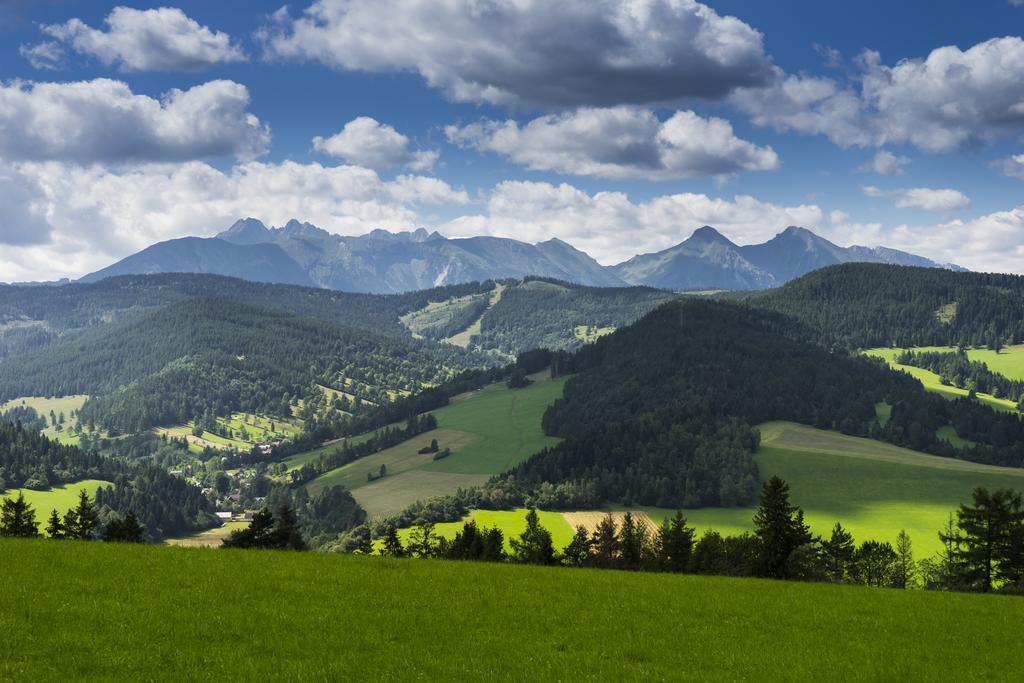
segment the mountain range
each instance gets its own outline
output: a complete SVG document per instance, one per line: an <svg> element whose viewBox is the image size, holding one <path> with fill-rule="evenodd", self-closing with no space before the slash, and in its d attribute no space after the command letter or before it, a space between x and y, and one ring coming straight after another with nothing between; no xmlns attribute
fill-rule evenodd
<svg viewBox="0 0 1024 683"><path fill-rule="evenodd" d="M360 236L342 236L293 219L281 227L268 227L257 219L246 217L212 238L187 237L158 243L81 279L86 283L117 275L181 272L217 274L263 282L311 286L352 292L395 293L466 282L538 276L598 287L641 285L673 290L716 289L768 289L820 268L852 261L960 269L908 253L882 247L840 247L806 229L791 226L764 244L739 246L710 226L703 226L678 245L656 253L638 255L618 265L604 266L587 254L558 239L531 244L512 239L486 236L453 239L421 228L411 232L376 230Z"/></svg>

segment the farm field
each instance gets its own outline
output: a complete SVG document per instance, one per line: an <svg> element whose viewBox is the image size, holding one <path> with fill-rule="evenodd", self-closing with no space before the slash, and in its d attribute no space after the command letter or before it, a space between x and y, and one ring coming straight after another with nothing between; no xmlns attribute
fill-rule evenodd
<svg viewBox="0 0 1024 683"><path fill-rule="evenodd" d="M449 405L432 412L438 421L438 429L425 433L396 446L359 460L320 476L306 485L313 492L340 483L351 489L358 502L372 515L397 512L416 500L453 492L459 487L479 484L524 460L546 446L556 443L557 439L544 435L541 429L541 419L546 408L560 395L566 378L552 379L546 371L531 376L532 384L522 389L509 389L503 384L493 384L482 389L455 397ZM451 448L451 455L435 462L431 455L417 454L418 449L428 444L437 437L439 448ZM368 483L367 473L378 473L383 464L388 474L383 478Z"/></svg>
<svg viewBox="0 0 1024 683"><path fill-rule="evenodd" d="M203 549L1 539L8 589L0 592L0 679L211 679L310 678L396 680L625 680L650 679L783 680L1018 680L1024 677L1024 660L1019 655L1018 626L1024 619L1024 601L1008 597L675 575L262 551L211 551ZM210 643L231 643L231 657L210 656Z"/></svg>
<svg viewBox="0 0 1024 683"><path fill-rule="evenodd" d="M777 474L790 484L792 502L803 507L814 534L828 535L837 520L860 541L871 539L893 542L902 528L911 536L918 558L930 556L940 549L937 533L960 503L968 501L974 486L1005 487L1024 491L1024 470L996 467L924 454L884 443L790 423L779 422L762 424L762 447L755 456L762 480ZM741 508L704 508L683 510L689 524L700 533L711 528L725 535L752 531L753 506ZM562 521L556 521L545 512L544 523L554 533L563 521L570 529L580 524L592 530L604 515L611 511L618 521L627 508L617 507L561 513ZM496 512L474 511L473 516L508 529L522 527L525 510ZM628 509L654 526L675 514L676 510L650 507L634 507ZM450 537L461 527L461 523L437 525L437 533ZM566 544L555 542L559 550Z"/></svg>
<svg viewBox="0 0 1024 683"><path fill-rule="evenodd" d="M883 358L892 368L904 371L920 381L925 389L942 395L948 398L966 397L969 391L956 387L943 385L938 374L925 369L898 364L894 361L904 349L875 348L863 351L867 355ZM968 351L968 357L972 360L979 360L988 363L990 370L1001 373L1012 379L1024 379L1024 346L1016 346L999 354L983 349L973 349ZM1016 402L1010 400L997 398L988 394L977 393L978 400L999 410L1016 411ZM923 347L914 349L916 351L954 351L953 347ZM999 369L993 364L999 356Z"/></svg>
<svg viewBox="0 0 1024 683"><path fill-rule="evenodd" d="M166 540L165 544L170 546L185 547L219 547L224 539L228 537L232 531L246 528L250 524L247 522L227 522L221 526L199 532L185 537L171 538Z"/></svg>
<svg viewBox="0 0 1024 683"><path fill-rule="evenodd" d="M16 497L22 492L26 501L34 507L36 514L36 519L39 523L42 532L47 517L54 508L62 514L77 504L80 490L85 490L92 498L98 488L110 486L111 482L100 480L88 479L74 483L56 486L44 491L40 491L29 489L10 489L0 494L0 499L8 497Z"/></svg>
<svg viewBox="0 0 1024 683"><path fill-rule="evenodd" d="M60 397L27 397L17 398L0 405L0 412L16 406L22 405L33 408L40 416L47 419L49 425L41 433L64 444L74 445L78 443L78 437L71 435L68 431L77 424L77 419L71 413L80 409L88 399L88 395L72 395ZM63 412L65 419L61 431L57 431L50 421L50 411L58 416Z"/></svg>

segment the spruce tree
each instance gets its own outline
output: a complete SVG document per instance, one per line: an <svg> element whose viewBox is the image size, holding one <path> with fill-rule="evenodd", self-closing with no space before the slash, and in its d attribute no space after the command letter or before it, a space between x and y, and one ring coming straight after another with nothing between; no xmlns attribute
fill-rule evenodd
<svg viewBox="0 0 1024 683"><path fill-rule="evenodd" d="M510 543L514 560L521 563L549 565L555 563L555 552L550 532L541 525L536 509L530 509L526 516L526 529L519 537L510 539Z"/></svg>
<svg viewBox="0 0 1024 683"><path fill-rule="evenodd" d="M612 516L608 514L598 524L593 534L592 543L594 564L599 567L606 568L614 567L618 563L620 547L615 522Z"/></svg>
<svg viewBox="0 0 1024 683"><path fill-rule="evenodd" d="M957 578L960 585L985 592L991 591L997 581L1013 580L1018 577L1015 538L1019 537L1024 520L1021 495L1007 489L1001 489L991 492L981 486L972 493L973 505L961 505L957 513L957 546L955 552Z"/></svg>
<svg viewBox="0 0 1024 683"><path fill-rule="evenodd" d="M98 522L98 513L92 500L84 489L79 491L79 501L76 507L68 511L64 519L64 524L67 537L81 540L91 540Z"/></svg>
<svg viewBox="0 0 1024 683"><path fill-rule="evenodd" d="M434 531L435 525L431 522L426 522L413 529L411 533L407 549L410 554L419 558L428 558L433 556L436 550L435 536Z"/></svg>
<svg viewBox="0 0 1024 683"><path fill-rule="evenodd" d="M392 524L388 524L383 537L382 547L380 552L382 556L389 557L400 558L406 556L406 550L403 546L399 538L396 527Z"/></svg>
<svg viewBox="0 0 1024 683"><path fill-rule="evenodd" d="M51 513L48 519L45 531L48 537L52 539L62 539L65 535L65 530L58 512L56 509L52 509Z"/></svg>
<svg viewBox="0 0 1024 683"><path fill-rule="evenodd" d="M573 537L562 553L564 563L569 566L580 567L587 565L591 558L591 552L592 542L586 528L582 526L577 526Z"/></svg>
<svg viewBox="0 0 1024 683"><path fill-rule="evenodd" d="M898 588L908 588L913 587L917 572L913 555L911 539L905 530L901 530L897 536L896 551L897 558L893 581L893 587Z"/></svg>
<svg viewBox="0 0 1024 683"><path fill-rule="evenodd" d="M658 559L660 567L664 570L674 572L684 572L689 570L693 550L695 530L686 526L686 521L681 510L677 510L676 514L673 518L664 520L658 531L657 537Z"/></svg>
<svg viewBox="0 0 1024 683"><path fill-rule="evenodd" d="M772 578L787 578L788 574L787 566L790 554L799 546L808 543L812 540L808 527L803 523L803 511L789 503L789 485L778 477L774 476L762 486L759 506L754 516L755 534L759 543L759 555L760 573L764 576Z"/></svg>
<svg viewBox="0 0 1024 683"><path fill-rule="evenodd" d="M840 523L836 522L829 539L822 541L822 550L830 579L836 583L842 582L846 576L848 565L852 561L855 551L855 547L852 535L842 527Z"/></svg>
<svg viewBox="0 0 1024 683"><path fill-rule="evenodd" d="M38 523L35 517L35 511L31 505L25 501L23 493L19 492L17 499L5 498L0 505L0 536L11 537L38 537Z"/></svg>

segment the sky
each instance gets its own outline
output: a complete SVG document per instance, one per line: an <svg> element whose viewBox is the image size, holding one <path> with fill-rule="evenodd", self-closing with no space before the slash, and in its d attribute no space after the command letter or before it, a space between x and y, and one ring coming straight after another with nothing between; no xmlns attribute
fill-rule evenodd
<svg viewBox="0 0 1024 683"><path fill-rule="evenodd" d="M703 225L712 225L738 244L763 242L790 225L804 226L841 245L889 246L980 271L1024 272L1024 0L835 1L549 0L337 0L181 2L169 5L71 0L0 0L0 282L81 277L158 241L190 235L210 237L244 216L280 226L293 217L343 235L424 227L452 237L494 235L534 242L558 237L608 264L675 245Z"/></svg>

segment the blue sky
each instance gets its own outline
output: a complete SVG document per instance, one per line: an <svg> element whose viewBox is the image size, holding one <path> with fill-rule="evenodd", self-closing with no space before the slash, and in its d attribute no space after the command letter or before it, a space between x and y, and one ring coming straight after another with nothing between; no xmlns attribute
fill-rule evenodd
<svg viewBox="0 0 1024 683"><path fill-rule="evenodd" d="M451 235L492 234L534 241L559 236L607 263L677 243L708 222L739 243L763 241L789 224L801 224L841 244L887 245L981 270L1024 271L1024 2L692 2L688 0L525 2L494 1L486 12L468 0L323 0L292 3L250 1L150 3L0 1L0 199L9 209L0 220L0 281L79 276L161 239L214 233L246 214L278 225L292 216L344 234L423 226Z"/></svg>

